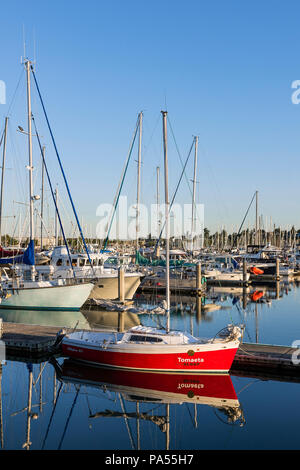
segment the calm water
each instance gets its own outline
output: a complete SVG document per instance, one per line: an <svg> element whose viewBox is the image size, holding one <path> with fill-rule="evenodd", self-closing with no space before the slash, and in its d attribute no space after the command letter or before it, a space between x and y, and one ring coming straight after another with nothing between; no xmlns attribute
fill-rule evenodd
<svg viewBox="0 0 300 470"><path fill-rule="evenodd" d="M2 366L1 392L2 402L1 447L5 449L89 449L124 450L145 449L149 450L212 449L299 449L298 431L300 416L299 401L300 383L286 380L263 380L253 377L226 376L222 377L206 376L191 377L187 376L163 377L152 374L110 372L92 367L81 366L59 357L55 365L48 362L34 363L21 362L18 358L7 357L6 364ZM173 295L172 327L187 330L197 336L212 336L230 322L246 324L245 341L285 345L291 345L294 340L300 339L300 289L294 284L281 284L279 289L259 288L253 298L253 288L247 295L247 305L243 304L242 291L214 289L202 305L195 306L195 300ZM112 313L83 311L77 314L3 312L3 320L10 321L71 326L77 324L86 328L103 325L114 326L118 320ZM126 319L127 328L139 322L148 323L158 321L164 322L163 318L130 314ZM145 305L151 305L157 300L151 296L138 299ZM250 300L261 296L257 302Z"/></svg>

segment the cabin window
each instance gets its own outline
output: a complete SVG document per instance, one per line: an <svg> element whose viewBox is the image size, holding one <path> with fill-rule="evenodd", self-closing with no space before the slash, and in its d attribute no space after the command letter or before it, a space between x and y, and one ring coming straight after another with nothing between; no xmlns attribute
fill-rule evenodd
<svg viewBox="0 0 300 470"><path fill-rule="evenodd" d="M163 341L161 338L149 336L137 335L131 335L129 339L129 341L149 342L153 343L154 342L161 342Z"/></svg>
<svg viewBox="0 0 300 470"><path fill-rule="evenodd" d="M58 259L56 265L57 266L62 266L62 259Z"/></svg>
<svg viewBox="0 0 300 470"><path fill-rule="evenodd" d="M77 266L77 259L73 259L72 262L72 266L74 266L72 267Z"/></svg>
<svg viewBox="0 0 300 470"><path fill-rule="evenodd" d="M81 267L85 266L85 259L80 259L79 264L80 268Z"/></svg>

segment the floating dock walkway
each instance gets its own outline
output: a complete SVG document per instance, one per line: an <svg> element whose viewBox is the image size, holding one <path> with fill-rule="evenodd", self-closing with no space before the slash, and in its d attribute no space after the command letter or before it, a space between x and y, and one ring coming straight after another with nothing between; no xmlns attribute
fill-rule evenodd
<svg viewBox="0 0 300 470"><path fill-rule="evenodd" d="M286 375L294 377L300 376L300 349L287 346L258 344L254 343L242 343L238 350L230 372L237 375L259 374L263 378L267 378L273 375ZM6 359L32 357L33 359L42 358L48 360L53 353L52 348L55 342L57 333L61 330L61 327L18 324L17 323L0 322L0 334L2 325L2 335L1 340L4 342L6 350ZM65 331L71 331L71 328L65 328Z"/></svg>

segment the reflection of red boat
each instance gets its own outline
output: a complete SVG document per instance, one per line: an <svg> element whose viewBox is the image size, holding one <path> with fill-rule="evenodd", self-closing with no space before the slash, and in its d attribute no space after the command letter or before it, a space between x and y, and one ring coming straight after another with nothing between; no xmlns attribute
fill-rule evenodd
<svg viewBox="0 0 300 470"><path fill-rule="evenodd" d="M263 291L255 291L251 296L251 300L253 301L257 301L264 295Z"/></svg>
<svg viewBox="0 0 300 470"><path fill-rule="evenodd" d="M265 273L264 272L263 270L256 267L251 267L250 270L251 273L256 275L260 275Z"/></svg>
<svg viewBox="0 0 300 470"><path fill-rule="evenodd" d="M215 406L239 407L239 403L229 374L163 374L157 373L117 370L110 369L81 364L72 360L65 360L59 373L60 380L64 382L70 382L90 386L96 386L125 394L127 399L142 401L152 401L163 403L175 403L190 402Z"/></svg>

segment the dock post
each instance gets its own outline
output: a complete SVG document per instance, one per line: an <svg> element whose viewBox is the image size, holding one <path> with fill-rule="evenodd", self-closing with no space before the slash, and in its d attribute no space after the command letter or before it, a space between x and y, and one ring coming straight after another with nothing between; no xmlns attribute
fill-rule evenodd
<svg viewBox="0 0 300 470"><path fill-rule="evenodd" d="M1 317L0 319L0 340L2 338L3 330L3 321Z"/></svg>
<svg viewBox="0 0 300 470"><path fill-rule="evenodd" d="M201 281L202 277L201 270L201 262L198 262L196 266L196 293L199 297L201 295L202 291L202 286Z"/></svg>
<svg viewBox="0 0 300 470"><path fill-rule="evenodd" d="M120 303L125 301L125 276L124 267L122 266L120 266L118 272L118 295Z"/></svg>
<svg viewBox="0 0 300 470"><path fill-rule="evenodd" d="M280 262L279 258L276 258L276 281L279 281L280 279Z"/></svg>
<svg viewBox="0 0 300 470"><path fill-rule="evenodd" d="M246 286L248 284L247 279L247 263L245 257L243 260L243 285Z"/></svg>
<svg viewBox="0 0 300 470"><path fill-rule="evenodd" d="M118 332L124 332L124 327L125 323L124 316L124 312L119 312L118 315Z"/></svg>

